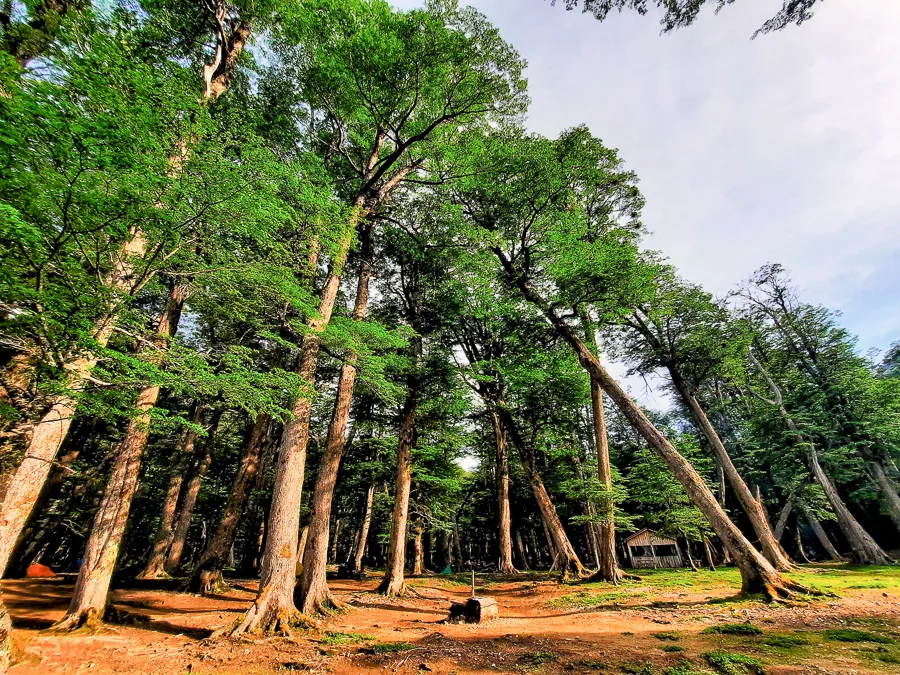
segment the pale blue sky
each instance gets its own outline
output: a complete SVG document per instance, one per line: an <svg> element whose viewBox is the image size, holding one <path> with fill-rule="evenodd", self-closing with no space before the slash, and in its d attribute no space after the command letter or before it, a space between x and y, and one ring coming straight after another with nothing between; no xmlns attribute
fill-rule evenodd
<svg viewBox="0 0 900 675"><path fill-rule="evenodd" d="M551 136L572 125L585 123L610 146L619 148L629 167L638 173L647 202L644 220L651 232L646 245L666 252L686 277L721 295L766 262L780 262L790 269L804 299L841 310L845 326L860 337L860 349L883 348L900 338L900 40L900 2L893 0L830 0L819 5L813 21L750 41L751 33L781 6L781 0L739 0L716 15L707 10L694 26L661 36L657 16L613 15L605 23L542 0L469 0L493 22L529 63L530 129ZM421 4L419 0L393 0L403 9Z"/></svg>

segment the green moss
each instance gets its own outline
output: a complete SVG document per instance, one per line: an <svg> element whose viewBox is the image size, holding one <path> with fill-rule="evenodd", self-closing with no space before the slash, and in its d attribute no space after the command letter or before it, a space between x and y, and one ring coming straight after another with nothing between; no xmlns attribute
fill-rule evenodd
<svg viewBox="0 0 900 675"><path fill-rule="evenodd" d="M679 645L665 645L662 647L662 651L672 653L681 652L685 650L685 648Z"/></svg>
<svg viewBox="0 0 900 675"><path fill-rule="evenodd" d="M759 675L764 675L765 671L761 663L756 659L748 655L721 650L717 650L703 655L706 660L719 671L725 675L747 675L755 673Z"/></svg>
<svg viewBox="0 0 900 675"><path fill-rule="evenodd" d="M608 664L605 662L593 659L583 659L574 662L571 664L572 668L578 668L594 670L604 670L608 668Z"/></svg>
<svg viewBox="0 0 900 675"><path fill-rule="evenodd" d="M763 642L764 645L781 648L793 648L809 644L809 640L805 637L800 635L787 634L783 633L774 633L767 635Z"/></svg>
<svg viewBox="0 0 900 675"><path fill-rule="evenodd" d="M406 651L414 648L414 645L406 642L387 642L383 643L377 643L373 645L373 651L377 654L382 654Z"/></svg>
<svg viewBox="0 0 900 675"><path fill-rule="evenodd" d="M622 672L631 675L659 675L658 669L650 662L645 662L641 663L633 663L622 665Z"/></svg>
<svg viewBox="0 0 900 675"><path fill-rule="evenodd" d="M646 592L631 593L627 591L622 591L596 594L589 591L581 591L548 600L546 606L551 609L585 609L594 607L611 606L621 604L626 600L646 597Z"/></svg>
<svg viewBox="0 0 900 675"><path fill-rule="evenodd" d="M370 642L376 640L373 636L357 633L329 632L322 637L321 642L326 645L356 644Z"/></svg>
<svg viewBox="0 0 900 675"><path fill-rule="evenodd" d="M548 663L554 663L558 661L560 657L558 653L548 650L540 650L538 651L530 652L523 655L520 660L523 663L534 666L539 666Z"/></svg>
<svg viewBox="0 0 900 675"><path fill-rule="evenodd" d="M855 643L860 642L870 642L884 644L891 644L896 642L893 638L864 631L855 629L834 629L823 631L823 636L826 640Z"/></svg>
<svg viewBox="0 0 900 675"><path fill-rule="evenodd" d="M743 623L726 623L708 627L702 631L702 633L709 634L741 635L746 636L762 634L762 630L748 622Z"/></svg>
<svg viewBox="0 0 900 675"><path fill-rule="evenodd" d="M681 636L676 633L672 632L658 632L651 635L659 640L664 641L677 641L681 639Z"/></svg>
<svg viewBox="0 0 900 675"><path fill-rule="evenodd" d="M697 666L686 660L665 669L664 675L713 675L713 673L706 669Z"/></svg>

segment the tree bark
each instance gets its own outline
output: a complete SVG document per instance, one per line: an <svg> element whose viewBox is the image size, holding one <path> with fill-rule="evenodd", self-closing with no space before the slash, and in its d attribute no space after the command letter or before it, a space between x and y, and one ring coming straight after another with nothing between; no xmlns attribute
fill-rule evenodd
<svg viewBox="0 0 900 675"><path fill-rule="evenodd" d="M708 566L711 572L716 570L714 562L711 544L708 537L704 537L704 542L703 540L705 554Z"/></svg>
<svg viewBox="0 0 900 675"><path fill-rule="evenodd" d="M10 664L11 654L11 638L12 628L11 617L1 599L0 602L0 674L5 674Z"/></svg>
<svg viewBox="0 0 900 675"><path fill-rule="evenodd" d="M276 474L268 522L268 529L262 560L259 590L254 603L231 633L237 635L248 632L271 631L287 632L300 617L293 600L296 573L299 526L298 517L301 501L312 404L311 398L302 395L292 406L291 417L285 424L279 446ZM317 314L307 322L308 332L303 341L298 373L310 391L314 390L316 371L322 333L329 323L339 289L341 274L351 242L355 221L351 221L343 235L321 294ZM357 217L361 216L362 198L356 201Z"/></svg>
<svg viewBox="0 0 900 675"><path fill-rule="evenodd" d="M792 501L789 497L786 501L784 506L779 514L773 533L777 541L780 542L787 524L790 515L793 507Z"/></svg>
<svg viewBox="0 0 900 675"><path fill-rule="evenodd" d="M165 572L170 575L177 570L180 565L194 509L203 481L213 459L213 451L218 428L222 415L222 409L216 409L211 420L207 437L204 441L204 454L199 460L185 489L179 514L177 518L165 564Z"/></svg>
<svg viewBox="0 0 900 675"><path fill-rule="evenodd" d="M398 435L397 468L395 484L395 492L390 541L388 550L386 572L376 591L391 597L404 595L406 591L405 578L405 564L408 514L411 483L411 452L414 440L416 409L418 401L418 387L415 382L410 388L401 415L401 422ZM421 355L421 343L417 341L416 351Z"/></svg>
<svg viewBox="0 0 900 675"><path fill-rule="evenodd" d="M607 493L601 506L602 520L599 527L599 550L600 564L594 579L616 584L622 579L622 573L618 563L615 546L615 507L612 497L612 476L608 440L605 422L605 411L599 381L591 377L591 394L593 429L598 465L598 478Z"/></svg>
<svg viewBox="0 0 900 675"><path fill-rule="evenodd" d="M851 558L854 563L862 565L885 565L894 564L893 560L887 555L855 518L846 506L830 478L820 464L816 450L810 444L807 448L807 456L809 465L814 477L821 486L836 516L838 525L851 550Z"/></svg>
<svg viewBox="0 0 900 675"><path fill-rule="evenodd" d="M329 608L341 606L329 592L326 577L329 537L329 529L334 491L341 460L345 449L346 433L357 370L357 355L350 350L340 372L335 403L328 431L325 450L321 459L312 499L312 509L309 538L303 561L303 568L295 594L295 602L301 613L308 615L327 613ZM354 321L361 321L365 319L369 295L369 285L372 274L372 226L362 226L360 230L361 257L354 308L351 316Z"/></svg>
<svg viewBox="0 0 900 675"><path fill-rule="evenodd" d="M260 472L264 450L268 442L272 419L268 413L260 413L257 417L251 431L248 444L237 473L221 518L214 534L209 541L196 566L188 583L188 589L206 595L224 592L227 588L223 579L222 572L234 544L240 520L251 490Z"/></svg>
<svg viewBox="0 0 900 675"><path fill-rule="evenodd" d="M505 435L496 412L491 412L491 418L495 439L497 458L496 476L499 519L499 558L498 571L502 574L517 574L518 572L512 563L511 517L509 499L509 466Z"/></svg>
<svg viewBox="0 0 900 675"><path fill-rule="evenodd" d="M757 536L764 556L779 571L789 571L793 566L782 550L772 531L762 504L755 498L733 463L720 437L708 418L700 403L696 393L686 383L677 368L671 365L668 369L674 385L695 423L712 449L718 463L722 468Z"/></svg>
<svg viewBox="0 0 900 675"><path fill-rule="evenodd" d="M762 592L768 597L788 597L797 592L810 592L808 588L784 578L763 556L759 554L729 518L701 477L691 465L653 425L577 336L571 327L563 321L552 307L543 300L528 280L521 275L501 250L496 248L492 250L500 260L511 281L520 289L524 298L539 308L561 338L570 345L582 365L601 387L653 450L661 457L685 489L692 502L704 515L731 555L740 570L743 592Z"/></svg>
<svg viewBox="0 0 900 675"><path fill-rule="evenodd" d="M868 469L873 481L878 488L882 498L882 502L888 514L896 529L900 532L900 497L893 482L886 473L882 464L877 461L868 462Z"/></svg>
<svg viewBox="0 0 900 675"><path fill-rule="evenodd" d="M521 564L524 570L529 570L530 568L523 540L522 539L521 533L517 527L515 534L516 545Z"/></svg>
<svg viewBox="0 0 900 675"><path fill-rule="evenodd" d="M843 559L834 546L818 518L817 518L807 510L804 510L804 516L811 526L820 544L826 552L832 561L840 561Z"/></svg>
<svg viewBox="0 0 900 675"><path fill-rule="evenodd" d="M534 464L530 453L519 433L509 412L501 407L498 412L501 425L517 450L537 503L542 518L554 547L555 562L564 578L583 575L585 570L567 535L553 503Z"/></svg>
<svg viewBox="0 0 900 675"><path fill-rule="evenodd" d="M171 545L174 532L173 528L177 512L177 507L185 474L193 456L197 435L193 429L185 429L179 439L177 451L161 513L160 523L147 564L144 569L136 578L141 579L161 579L169 576L165 569L166 556ZM202 407L198 402L194 402L191 418L192 423L199 425Z"/></svg>
<svg viewBox="0 0 900 675"><path fill-rule="evenodd" d="M780 388L770 375L767 370L756 358L751 349L748 353L749 360L760 372L774 396L774 401L770 402L778 409L789 431L796 436L804 449L809 467L816 481L820 484L836 516L838 525L851 549L851 559L858 564L893 564L894 562L881 548L860 524L845 505L832 481L820 464L815 446L803 437L793 419L789 414L785 406Z"/></svg>
<svg viewBox="0 0 900 675"><path fill-rule="evenodd" d="M355 553L353 563L353 572L357 573L361 573L363 569L363 560L365 555L372 518L374 500L375 486L373 482L368 488L363 519L360 531L359 541Z"/></svg>
<svg viewBox="0 0 900 675"><path fill-rule="evenodd" d="M106 614L109 587L119 552L134 494L137 487L142 457L149 437L152 408L156 405L161 389L155 385L145 387L140 391L135 408L136 414L129 423L124 437L119 444L113 465L100 506L95 516L68 612L61 621L54 625L55 630L73 630L85 625L98 625ZM174 285L159 321L156 333L160 349L168 336L175 335L186 295L178 291L178 286Z"/></svg>
<svg viewBox="0 0 900 675"><path fill-rule="evenodd" d="M0 509L0 579L4 575L17 540L29 518L45 484L60 448L68 433L77 409L79 393L86 383L98 361L98 352L106 346L114 328L116 313L112 312L98 320L92 333L96 348L71 358L60 367L66 374L66 383L62 392L53 397L48 410L33 426L24 457L11 480ZM104 286L116 293L129 293L134 282L133 261L145 253L145 241L137 230L133 228L128 239L119 249L113 269L104 280Z"/></svg>
<svg viewBox="0 0 900 675"><path fill-rule="evenodd" d="M424 529L421 523L417 523L414 532L414 544L413 548L414 552L412 571L412 576L420 576L424 574L425 566L424 560L425 556L423 542Z"/></svg>

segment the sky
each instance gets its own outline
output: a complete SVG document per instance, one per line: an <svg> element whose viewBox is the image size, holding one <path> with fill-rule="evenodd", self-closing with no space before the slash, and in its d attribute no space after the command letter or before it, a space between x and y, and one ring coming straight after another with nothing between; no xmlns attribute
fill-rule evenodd
<svg viewBox="0 0 900 675"><path fill-rule="evenodd" d="M860 350L883 349L900 339L900 43L900 3L896 0L832 0L818 4L812 21L751 40L752 32L779 9L783 0L737 0L717 14L705 9L695 25L661 36L658 12L642 17L632 12L611 15L605 22L542 0L460 0L481 10L526 59L531 103L527 124L532 131L553 137L565 128L584 123L609 146L618 148L628 167L637 172L647 202L643 221L650 232L645 246L663 251L686 277L720 296L768 261L786 265L803 299L841 311L843 324L858 337ZM396 7L420 6L420 0L392 0Z"/></svg>

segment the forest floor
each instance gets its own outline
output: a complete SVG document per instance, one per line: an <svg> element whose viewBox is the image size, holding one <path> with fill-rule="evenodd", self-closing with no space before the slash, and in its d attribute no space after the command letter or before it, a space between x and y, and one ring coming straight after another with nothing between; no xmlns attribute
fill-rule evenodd
<svg viewBox="0 0 900 675"><path fill-rule="evenodd" d="M506 673L543 675L625 673L677 675L763 673L900 673L900 568L858 568L823 565L805 567L792 577L838 596L789 604L771 604L736 596L740 581L736 571L643 570L642 579L615 587L600 583L559 584L546 574L530 573L520 577L478 576L477 593L494 597L499 602L500 618L481 625L443 623L451 600L464 600L471 593L465 575L411 578L412 595L392 602L371 592L377 584L375 575L364 581L333 580L330 587L350 608L321 622L321 630L274 638L210 639L211 632L234 623L254 597L255 581L234 581L234 591L211 598L148 588L115 590L114 605L135 617L135 624L110 625L98 632L60 636L42 630L63 615L72 589L72 579L3 581L3 598L13 615L16 660L9 675L61 673L261 674L303 671L340 675L388 673L456 675Z"/></svg>

